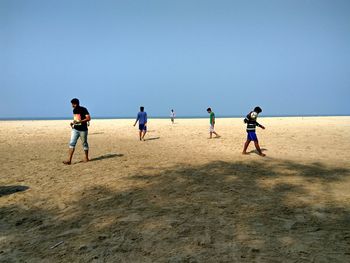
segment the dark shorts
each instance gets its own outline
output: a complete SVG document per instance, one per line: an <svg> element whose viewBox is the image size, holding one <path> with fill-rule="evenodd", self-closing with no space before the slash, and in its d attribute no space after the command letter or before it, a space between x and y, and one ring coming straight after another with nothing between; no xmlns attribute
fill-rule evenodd
<svg viewBox="0 0 350 263"><path fill-rule="evenodd" d="M254 141L258 141L258 139L255 131L248 131L247 134L248 132L247 139L247 140Z"/></svg>
<svg viewBox="0 0 350 263"><path fill-rule="evenodd" d="M139 124L139 130L142 131L147 131L147 126L144 124Z"/></svg>

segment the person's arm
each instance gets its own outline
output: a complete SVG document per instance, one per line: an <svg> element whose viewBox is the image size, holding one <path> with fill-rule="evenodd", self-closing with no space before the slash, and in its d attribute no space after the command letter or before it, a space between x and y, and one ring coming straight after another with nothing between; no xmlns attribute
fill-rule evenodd
<svg viewBox="0 0 350 263"><path fill-rule="evenodd" d="M86 116L85 114L85 119L81 120L80 123L82 123L89 122L91 119L90 115L88 113Z"/></svg>
<svg viewBox="0 0 350 263"><path fill-rule="evenodd" d="M133 126L136 126L137 122L138 122L140 117L139 114L138 114L135 122Z"/></svg>
<svg viewBox="0 0 350 263"><path fill-rule="evenodd" d="M147 112L145 115L145 124L143 125L147 126L147 120L148 122L147 117Z"/></svg>
<svg viewBox="0 0 350 263"><path fill-rule="evenodd" d="M265 129L265 127L257 122L256 121L256 126L261 127L259 128Z"/></svg>
<svg viewBox="0 0 350 263"><path fill-rule="evenodd" d="M244 123L248 123L250 119L250 113L245 117L244 122Z"/></svg>

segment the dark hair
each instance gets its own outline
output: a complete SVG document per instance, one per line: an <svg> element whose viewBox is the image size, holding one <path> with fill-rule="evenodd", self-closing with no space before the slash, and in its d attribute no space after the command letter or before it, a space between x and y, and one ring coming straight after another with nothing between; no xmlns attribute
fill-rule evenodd
<svg viewBox="0 0 350 263"><path fill-rule="evenodd" d="M142 112L144 111L144 107L142 105L140 108L141 113Z"/></svg>
<svg viewBox="0 0 350 263"><path fill-rule="evenodd" d="M75 98L74 97L71 101L72 105L73 104L79 105L80 101L79 103L79 99Z"/></svg>
<svg viewBox="0 0 350 263"><path fill-rule="evenodd" d="M262 109L258 106L254 108L254 112L261 113L262 111Z"/></svg>
<svg viewBox="0 0 350 263"><path fill-rule="evenodd" d="M210 106L208 109L207 107L207 111L211 111L211 110Z"/></svg>

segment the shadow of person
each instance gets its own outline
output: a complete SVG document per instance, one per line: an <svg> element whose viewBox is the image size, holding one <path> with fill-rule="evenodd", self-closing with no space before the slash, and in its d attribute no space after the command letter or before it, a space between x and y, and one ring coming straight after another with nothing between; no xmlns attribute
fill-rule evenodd
<svg viewBox="0 0 350 263"><path fill-rule="evenodd" d="M153 137L145 139L145 141L157 140L161 138L159 137Z"/></svg>
<svg viewBox="0 0 350 263"><path fill-rule="evenodd" d="M27 186L16 185L14 186L0 186L0 197L7 195L13 194L19 192L25 191L26 190L30 188Z"/></svg>
<svg viewBox="0 0 350 263"><path fill-rule="evenodd" d="M90 162L93 161L98 161L102 160L107 159L118 157L121 157L125 155L123 154L104 154L106 155L102 155L98 157L91 158L90 161Z"/></svg>
<svg viewBox="0 0 350 263"><path fill-rule="evenodd" d="M253 150L252 150L246 153L249 154L254 153L259 155L258 151L255 149ZM263 152L268 151L266 148L261 148L262 153Z"/></svg>
<svg viewBox="0 0 350 263"><path fill-rule="evenodd" d="M94 133L89 133L89 136L94 135L100 135L105 133L103 132L96 132Z"/></svg>

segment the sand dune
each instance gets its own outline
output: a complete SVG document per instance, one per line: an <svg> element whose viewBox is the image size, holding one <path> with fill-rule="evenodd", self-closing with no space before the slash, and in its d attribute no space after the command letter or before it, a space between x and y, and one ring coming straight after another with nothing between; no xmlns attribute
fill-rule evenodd
<svg viewBox="0 0 350 263"><path fill-rule="evenodd" d="M258 136L266 157L257 156L252 145L248 156L242 156L241 152L246 135L242 119L217 119L217 131L223 138L208 140L208 119L177 119L174 126L167 120L150 120L146 142L138 141L136 128L132 126L134 120L92 120L90 128L89 141L91 149L91 163L82 163L82 146L78 144L72 166L62 165L67 153L70 130L68 121L0 121L0 262L350 262L350 117L299 117L295 118L259 118L260 122L266 126L266 130L258 130Z"/></svg>

